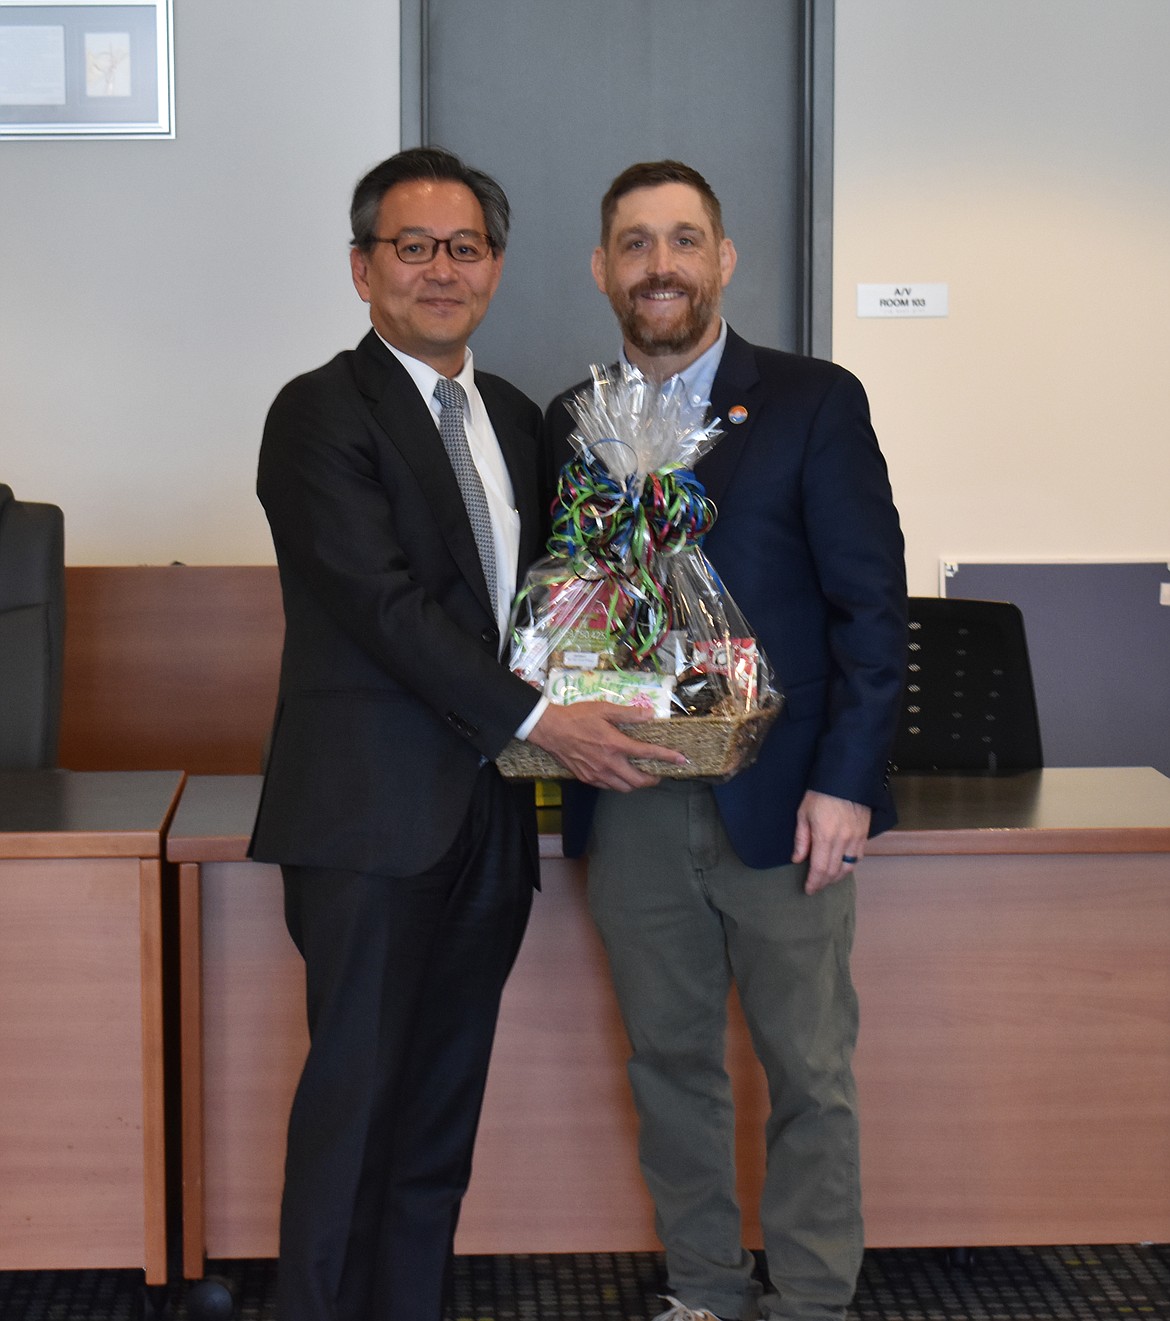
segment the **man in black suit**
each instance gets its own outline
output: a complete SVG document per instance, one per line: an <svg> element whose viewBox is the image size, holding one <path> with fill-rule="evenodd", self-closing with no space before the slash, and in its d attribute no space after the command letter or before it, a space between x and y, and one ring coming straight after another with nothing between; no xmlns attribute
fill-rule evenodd
<svg viewBox="0 0 1170 1321"><path fill-rule="evenodd" d="M701 174L676 161L635 164L616 178L602 202L602 240L593 257L594 278L619 317L627 360L657 382L679 374L694 404L708 400L725 434L695 468L719 512L703 548L776 669L787 702L754 767L720 787L670 781L631 795L571 791L566 810L566 852L589 851L590 905L606 946L632 1049L629 1072L641 1122L640 1155L667 1255L670 1306L659 1321L756 1317L825 1321L842 1317L854 1291L862 1250L856 1106L851 1064L858 1010L848 967L854 920L854 874L868 836L893 824L886 772L906 659L906 607L902 536L862 385L839 366L747 344L720 317L721 295L737 263L715 195ZM771 1112L766 1129L767 1169L760 1209L770 1280L762 1296L742 1241L735 1182L733 1106L723 1061L727 998L733 979L770 1086ZM546 421L555 459L568 457L568 393L552 403Z"/></svg>
<svg viewBox="0 0 1170 1321"><path fill-rule="evenodd" d="M508 201L496 181L442 151L418 148L385 160L358 183L352 205L352 279L374 326L359 346L285 386L269 411L260 457L258 491L270 523L281 577L286 626L277 715L251 856L283 865L287 927L305 959L311 1046L291 1113L282 1211L278 1311L282 1321L438 1321L460 1203L465 1190L500 996L526 924L538 867L531 785L505 784L492 761L512 736L529 737L596 783L623 790L654 782L627 759L646 750L614 726L631 715L600 703L551 709L499 660L517 572L538 555L542 536L536 406L503 379L475 371L466 342L485 314L500 279L509 219Z"/></svg>

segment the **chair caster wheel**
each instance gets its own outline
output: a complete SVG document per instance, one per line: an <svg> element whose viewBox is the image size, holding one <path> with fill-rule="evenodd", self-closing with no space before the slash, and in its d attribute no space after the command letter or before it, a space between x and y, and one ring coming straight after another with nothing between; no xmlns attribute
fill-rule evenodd
<svg viewBox="0 0 1170 1321"><path fill-rule="evenodd" d="M231 1321L235 1311L235 1300L229 1283L221 1277L210 1276L191 1284L186 1295L186 1308L189 1321Z"/></svg>

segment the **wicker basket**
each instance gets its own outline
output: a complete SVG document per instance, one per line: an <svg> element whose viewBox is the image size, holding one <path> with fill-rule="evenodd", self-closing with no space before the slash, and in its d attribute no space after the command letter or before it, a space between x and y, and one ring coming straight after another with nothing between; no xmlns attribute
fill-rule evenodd
<svg viewBox="0 0 1170 1321"><path fill-rule="evenodd" d="M690 764L682 767L652 759L631 759L636 766L649 773L672 779L727 780L754 762L765 735L781 709L783 699L778 699L749 713L732 716L674 717L621 726L632 738L683 751ZM569 772L549 753L527 741L511 740L497 759L498 769L508 779L559 779L572 778Z"/></svg>

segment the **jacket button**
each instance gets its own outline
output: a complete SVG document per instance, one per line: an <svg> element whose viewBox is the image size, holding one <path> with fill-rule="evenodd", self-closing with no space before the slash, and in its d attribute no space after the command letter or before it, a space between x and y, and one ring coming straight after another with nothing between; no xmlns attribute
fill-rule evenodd
<svg viewBox="0 0 1170 1321"><path fill-rule="evenodd" d="M481 634L481 639L486 643L494 643L498 641L498 631L494 628L488 627L483 630Z"/></svg>

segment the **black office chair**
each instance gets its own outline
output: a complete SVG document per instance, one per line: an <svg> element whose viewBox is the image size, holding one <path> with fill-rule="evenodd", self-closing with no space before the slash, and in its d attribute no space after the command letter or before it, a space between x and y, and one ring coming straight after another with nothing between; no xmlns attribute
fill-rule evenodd
<svg viewBox="0 0 1170 1321"><path fill-rule="evenodd" d="M1023 621L1019 608L1011 603L960 599L910 598L906 691L891 761L894 771L921 772L980 772L989 774L1041 768L1043 759L1038 717Z"/></svg>
<svg viewBox="0 0 1170 1321"><path fill-rule="evenodd" d="M63 670L65 608L63 511L53 505L16 500L10 487L0 484L0 770L47 769L57 765Z"/></svg>

